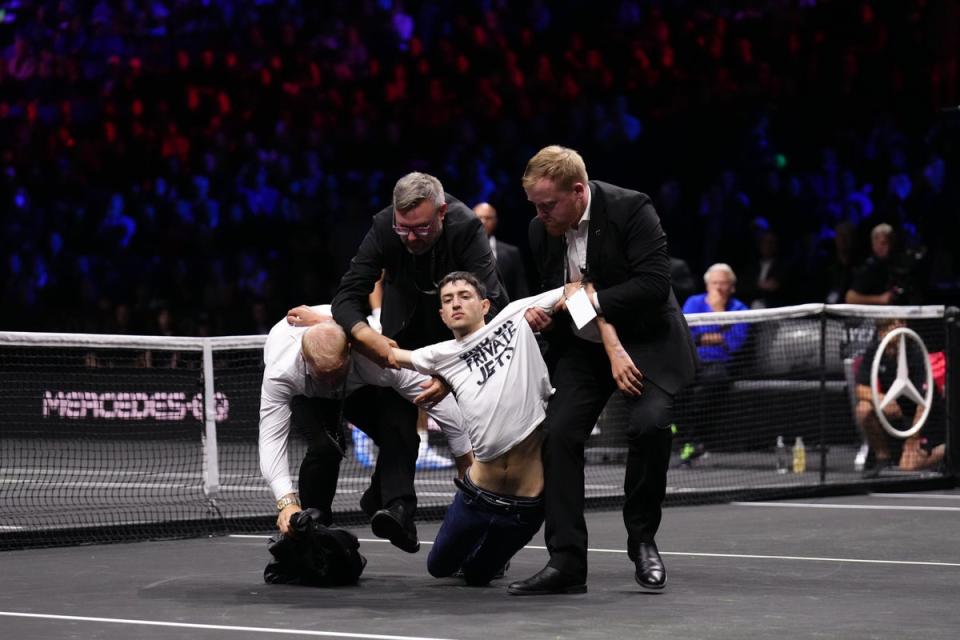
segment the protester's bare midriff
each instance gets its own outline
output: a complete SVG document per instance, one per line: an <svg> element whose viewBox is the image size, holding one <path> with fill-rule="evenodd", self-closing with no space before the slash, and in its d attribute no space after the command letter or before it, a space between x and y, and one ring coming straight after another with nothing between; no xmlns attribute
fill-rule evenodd
<svg viewBox="0 0 960 640"><path fill-rule="evenodd" d="M542 435L539 428L528 437L509 451L494 459L484 462L477 461L470 467L469 476L473 483L486 490L500 494L522 497L532 497L539 496L543 489L543 468L541 456Z"/></svg>

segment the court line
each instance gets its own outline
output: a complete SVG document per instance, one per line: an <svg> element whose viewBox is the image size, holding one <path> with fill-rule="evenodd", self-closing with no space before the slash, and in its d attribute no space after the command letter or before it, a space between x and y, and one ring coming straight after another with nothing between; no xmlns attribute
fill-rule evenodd
<svg viewBox="0 0 960 640"><path fill-rule="evenodd" d="M897 498L912 499L910 498L927 499L960 500L960 494L932 494L914 493L872 493L868 495L873 498Z"/></svg>
<svg viewBox="0 0 960 640"><path fill-rule="evenodd" d="M793 556L750 554L737 554L698 552L673 552L660 550L660 555L671 556L744 559L763 559L828 562L925 566L960 567L960 563L923 561L884 560L851 558ZM599 553L620 554L627 555L627 550L617 549L588 548L589 552ZM266 539L270 536L243 534L232 534L228 537L237 538ZM378 538L372 539L359 538L359 542L372 543L388 543L390 541ZM547 550L546 546L527 545L523 549L532 550ZM433 545L431 541L421 541L421 545Z"/></svg>
<svg viewBox="0 0 960 640"><path fill-rule="evenodd" d="M241 631L275 634L367 639L376 640L446 640L441 638L429 637L376 634L287 629L281 629L257 627L174 622L161 621L62 615L13 612L6 612L0 611L0 616L55 620L85 622L101 622L105 623L212 630Z"/></svg>
<svg viewBox="0 0 960 640"><path fill-rule="evenodd" d="M660 551L661 555L703 557L711 557L745 559L766 559L847 563L883 564L918 566L960 567L960 563L921 561L882 560L870 559L823 557L788 556L776 555L740 554L669 552Z"/></svg>
<svg viewBox="0 0 960 640"><path fill-rule="evenodd" d="M661 555L672 556L729 558L740 559L764 559L787 560L830 562L905 565L960 567L960 563L954 563L919 561L884 560L849 558L793 556L750 554L733 554L698 552L678 552L660 551ZM603 549L589 548L587 551L599 553L627 554L627 550L613 549ZM546 550L546 546L528 546L524 549Z"/></svg>
<svg viewBox="0 0 960 640"><path fill-rule="evenodd" d="M795 508L820 509L876 510L909 511L937 511L956 512L960 511L960 507L920 506L876 505L848 504L795 503L767 502L757 501L759 502L731 502L730 505L756 507Z"/></svg>

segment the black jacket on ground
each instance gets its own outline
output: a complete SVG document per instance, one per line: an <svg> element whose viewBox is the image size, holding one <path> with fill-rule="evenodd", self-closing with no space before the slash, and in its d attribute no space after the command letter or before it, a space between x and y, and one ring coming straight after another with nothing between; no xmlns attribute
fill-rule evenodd
<svg viewBox="0 0 960 640"><path fill-rule="evenodd" d="M268 549L274 559L270 561L264 571L265 582L272 584L295 584L309 586L336 586L356 584L366 564L366 560L358 551L359 541L353 534L345 530L328 528L323 524L324 516L319 509L307 509L292 515L291 526L295 533L291 536L282 535L271 539Z"/></svg>

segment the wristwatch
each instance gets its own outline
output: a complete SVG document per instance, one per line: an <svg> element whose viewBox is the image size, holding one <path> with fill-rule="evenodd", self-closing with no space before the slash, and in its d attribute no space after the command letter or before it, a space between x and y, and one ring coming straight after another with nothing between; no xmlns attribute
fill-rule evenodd
<svg viewBox="0 0 960 640"><path fill-rule="evenodd" d="M299 499L295 496L285 496L276 501L276 506L278 511L281 511L287 507L293 505L300 506Z"/></svg>

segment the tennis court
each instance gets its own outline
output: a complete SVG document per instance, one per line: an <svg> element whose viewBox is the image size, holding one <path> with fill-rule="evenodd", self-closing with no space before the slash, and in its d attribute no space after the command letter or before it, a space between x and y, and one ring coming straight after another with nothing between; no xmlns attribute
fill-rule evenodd
<svg viewBox="0 0 960 640"><path fill-rule="evenodd" d="M670 575L665 593L641 593L633 578L619 512L625 450L622 409L611 402L587 445L586 491L590 507L590 591L582 595L518 598L507 595L506 584L537 572L547 559L541 535L515 557L506 578L485 589L467 588L453 579L435 580L426 573L426 553L454 489L450 469L417 472L422 552L409 556L371 535L357 504L371 472L349 448L334 505L338 525L354 530L369 561L358 587L330 589L267 585L261 579L273 517L271 497L258 469L256 443L262 337L173 339L0 333L0 507L0 559L8 587L0 594L2 638L260 638L274 636L377 638L741 638L745 637L954 638L960 621L954 590L960 579L960 491L956 487L955 383L948 375L924 432L947 440L946 463L927 470L886 469L878 479L863 479L856 463L862 442L854 423L847 366L879 312L817 306L745 313L732 320L755 322L754 343L728 389L701 414L683 415L668 479L666 515L657 538ZM901 309L929 345L955 363L955 317L941 309ZM711 418L715 430L701 430L711 454L681 465L679 444L686 428ZM806 441L806 454L786 470L773 443ZM176 367L145 367L151 353L169 353ZM295 436L290 447L291 465L303 458L303 441ZM135 544L89 544L149 539Z"/></svg>
<svg viewBox="0 0 960 640"><path fill-rule="evenodd" d="M323 589L263 584L261 571L267 559L265 536L252 534L200 539L10 551L1 555L7 587L0 595L3 636L13 638L265 638L274 636L364 638L741 638L745 637L916 638L954 638L960 621L955 589L960 579L960 545L955 541L960 519L960 489L912 493L876 493L844 497L667 508L659 539L670 578L665 593L640 592L623 549L623 530L618 511L588 513L591 540L589 590L587 594L525 598L508 596L504 585L539 570L546 559L541 536L516 556L506 577L487 588L467 588L454 579L432 579L425 571L426 544L419 554L408 555L373 537L367 528L355 528L368 563L358 587ZM432 540L437 524L420 523L421 539Z"/></svg>

